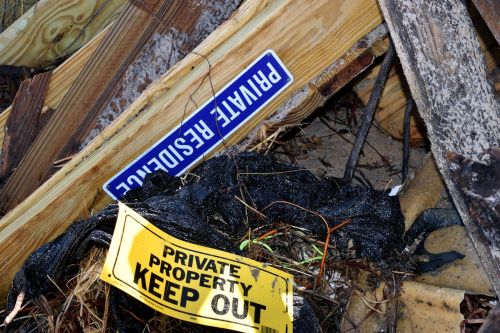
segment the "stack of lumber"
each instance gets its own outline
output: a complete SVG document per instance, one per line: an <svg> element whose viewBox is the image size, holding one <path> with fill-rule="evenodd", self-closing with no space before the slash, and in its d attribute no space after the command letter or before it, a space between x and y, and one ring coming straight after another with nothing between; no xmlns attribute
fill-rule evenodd
<svg viewBox="0 0 500 333"><path fill-rule="evenodd" d="M388 30L377 0L249 0L95 1L45 0L28 11L24 24L15 22L12 31L26 30L19 35L27 41L8 45L1 37L14 35L9 27L0 37L0 62L27 66L40 66L85 45L50 74L43 73L26 83L11 107L0 116L0 135L3 139L1 169L5 182L0 191L0 207L6 214L0 221L0 270L5 276L0 282L0 303L4 298L12 277L33 250L59 235L74 220L86 217L112 201L102 189L106 182L192 114L268 49L273 50L294 78L286 88L214 149L204 155L205 159L239 143L238 149L265 139L281 128L299 123L339 90L372 65L389 47ZM397 24L400 8L388 0L379 2L390 22L389 26L406 75L419 109L431 135L450 135L450 128L435 129L435 118L428 115L435 110L453 118L441 105L427 104L425 86L421 81L430 78L412 75L415 70L410 64L421 64L423 55L416 59L402 45L402 30ZM464 65L474 68L480 87L473 93L485 95L485 104L471 115L472 122L494 113L489 91L481 81L486 69L472 61ZM460 146L460 140L442 141L432 138L435 155L451 150L473 158L478 157ZM481 150L493 141L496 124L489 124L472 149ZM439 170L447 177L446 164L438 159ZM30 125L18 129L13 125L21 119ZM67 22L60 17L65 9L71 13ZM48 23L43 29L37 28L35 21ZM39 42L34 31L47 38ZM487 273L494 274L496 269L488 265ZM473 43L467 46L480 56ZM473 98L468 94L464 106ZM465 32L470 28L467 21L464 25ZM463 219L467 213L461 209ZM53 20L61 23L50 25Z"/></svg>

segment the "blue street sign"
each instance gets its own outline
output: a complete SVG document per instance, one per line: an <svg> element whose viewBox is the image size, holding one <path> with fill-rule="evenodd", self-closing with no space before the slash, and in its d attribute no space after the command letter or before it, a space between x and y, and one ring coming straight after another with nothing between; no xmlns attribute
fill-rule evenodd
<svg viewBox="0 0 500 333"><path fill-rule="evenodd" d="M182 174L211 151L252 117L288 86L292 83L293 77L273 50L267 50L263 54L205 103L150 148L112 178L103 187L108 194L115 199L120 199L128 191L141 186L146 175L157 170L165 170L171 175L178 176Z"/></svg>

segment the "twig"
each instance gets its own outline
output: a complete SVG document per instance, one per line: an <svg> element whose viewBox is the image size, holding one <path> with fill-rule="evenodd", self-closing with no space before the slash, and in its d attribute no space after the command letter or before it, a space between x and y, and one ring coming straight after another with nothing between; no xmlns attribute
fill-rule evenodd
<svg viewBox="0 0 500 333"><path fill-rule="evenodd" d="M276 229L274 229L267 232L255 239L255 241L259 241L262 240L267 237L272 235L276 234L278 230Z"/></svg>
<svg viewBox="0 0 500 333"><path fill-rule="evenodd" d="M325 245L323 248L323 254L320 267L320 271L317 278L316 283L317 285L321 279L323 274L324 274L325 263L328 250L328 246L330 238L332 233L340 228L345 225L351 222L352 218L347 218L349 219L345 220L329 229L328 224L327 226L327 236L325 241Z"/></svg>
<svg viewBox="0 0 500 333"><path fill-rule="evenodd" d="M281 203L282 204L287 204L292 206L303 210L317 216L325 223L327 235L326 234L325 245L323 250L323 254L320 267L320 270L315 283L317 285L322 278L324 271L325 264L326 258L328 251L328 246L331 234L336 230L340 228L351 221L351 218L348 219L330 228L325 218L320 214L316 212L303 207L296 204L285 201L274 201L267 206L261 211L263 211L275 204Z"/></svg>
<svg viewBox="0 0 500 333"><path fill-rule="evenodd" d="M364 112L363 118L359 127L355 141L345 169L344 177L343 177L346 182L350 182L353 176L355 167L357 163L371 123L373 118L374 112L378 104L394 58L395 54L394 48L391 43L388 49L383 61L382 65L376 80L368 102Z"/></svg>
<svg viewBox="0 0 500 333"><path fill-rule="evenodd" d="M355 289L354 291L356 292L362 301L365 305L367 307L373 311L374 311L380 314L385 314L384 312L375 308L375 306L378 306L378 304L386 303L390 301L389 300L385 300L380 302L378 302L370 300L360 292L359 291ZM370 303L376 304L374 306L370 305Z"/></svg>
<svg viewBox="0 0 500 333"><path fill-rule="evenodd" d="M243 200L241 199L237 196L235 196L235 200L236 199L241 203L247 208L249 209L260 216L264 218L267 218L267 216L256 209L249 205Z"/></svg>
<svg viewBox="0 0 500 333"><path fill-rule="evenodd" d="M314 171L318 169L316 168L308 168L306 169L301 169L284 171L268 172L240 172L239 175L272 175L283 174L299 172L306 171Z"/></svg>
<svg viewBox="0 0 500 333"><path fill-rule="evenodd" d="M326 116L320 116L319 118L322 123L336 134L342 139L346 142L350 144L354 144L353 143L331 125L330 125L326 119L330 119Z"/></svg>
<svg viewBox="0 0 500 333"><path fill-rule="evenodd" d="M403 155L402 168L402 172L403 184L406 180L408 175L409 169L409 156L410 152L409 148L410 142L410 117L412 110L414 106L414 100L410 97L407 103L405 110L404 118L403 133Z"/></svg>
<svg viewBox="0 0 500 333"><path fill-rule="evenodd" d="M25 296L25 292L26 291L22 290L17 297L15 305L13 309L5 319L4 321L4 325L6 326L12 322L12 321L18 313L22 308L22 304L24 300Z"/></svg>

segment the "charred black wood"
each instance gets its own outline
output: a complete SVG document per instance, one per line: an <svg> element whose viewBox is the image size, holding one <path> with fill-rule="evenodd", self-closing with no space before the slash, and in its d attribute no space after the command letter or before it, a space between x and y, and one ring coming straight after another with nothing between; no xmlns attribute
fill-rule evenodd
<svg viewBox="0 0 500 333"><path fill-rule="evenodd" d="M451 179L462 194L470 217L480 226L485 243L488 244L492 254L495 258L497 264L500 263L500 230L500 149L496 147L492 147L482 156L481 161L477 161L466 158L458 154L451 152L447 154L447 158L450 164L450 169Z"/></svg>
<svg viewBox="0 0 500 333"><path fill-rule="evenodd" d="M410 119L411 113L414 107L414 100L410 97L407 103L405 110L404 118L403 135L403 154L402 169L402 173L403 183L405 182L408 176L409 168L410 144Z"/></svg>

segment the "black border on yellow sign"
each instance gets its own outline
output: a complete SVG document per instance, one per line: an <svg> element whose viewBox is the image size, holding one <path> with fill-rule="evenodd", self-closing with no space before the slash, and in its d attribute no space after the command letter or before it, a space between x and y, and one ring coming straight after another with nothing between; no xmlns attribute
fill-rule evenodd
<svg viewBox="0 0 500 333"><path fill-rule="evenodd" d="M119 278L115 271L117 261L115 258L112 271L114 278L132 289L137 291L146 298L162 307L165 307L177 312L197 317L202 318L244 326L256 329L259 329L259 326L254 326L235 321L214 318L191 313L191 312L182 311L175 308L159 302L143 292L139 289L131 285ZM175 243L176 238L173 236L174 242L165 239L152 230L146 225L135 219L132 215L127 214L124 218L123 228L117 252L117 259L120 255L120 251L123 240L127 218L131 219L160 239L164 242L168 242L176 247L206 256L210 256L233 262L241 266L241 262L224 257L197 251L181 246ZM259 267L245 263L245 265L264 271L281 279L285 280L286 287L288 291L288 280L261 267ZM288 313L289 296L287 292L286 297L286 310ZM285 332L288 332L288 324L285 327Z"/></svg>

